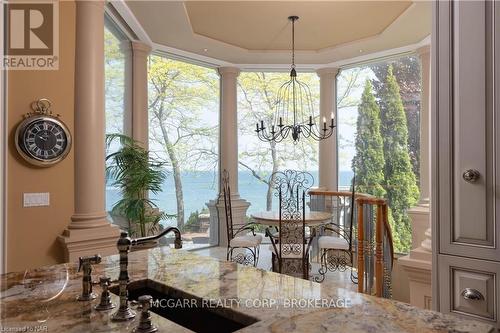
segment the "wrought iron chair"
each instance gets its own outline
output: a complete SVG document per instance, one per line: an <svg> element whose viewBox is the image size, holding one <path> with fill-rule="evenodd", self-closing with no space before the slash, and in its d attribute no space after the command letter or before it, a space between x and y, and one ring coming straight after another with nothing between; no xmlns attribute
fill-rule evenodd
<svg viewBox="0 0 500 333"><path fill-rule="evenodd" d="M288 170L281 172L277 172L271 177L272 181L271 185L275 191L275 195L279 197L279 229L277 237L274 231L266 227L266 234L271 240L270 250L272 251L272 267L273 271L298 277L309 279L310 264L309 261L309 251L315 234L313 229L310 236L306 235L305 214L306 205L305 200L306 191L312 186L314 181L312 175L306 172L300 172L292 170Z"/></svg>
<svg viewBox="0 0 500 333"><path fill-rule="evenodd" d="M252 264L256 268L259 259L260 245L262 241L262 236L255 234L254 225L250 224L234 224L233 219L231 199L231 192L229 184L229 173L225 169L221 176L221 185L223 193L225 214L225 218L227 230L228 247L227 248L227 260L236 262L244 265L248 265ZM234 253L234 249L243 249L245 252ZM247 233L251 231L251 235Z"/></svg>
<svg viewBox="0 0 500 333"><path fill-rule="evenodd" d="M352 270L354 264L353 260L354 252L353 234L354 218L356 208L355 199L355 178L353 176L351 192L344 195L332 196L332 206L331 208L334 212L332 222L327 225L323 226L322 231L329 234L319 236L318 244L320 255L320 267L318 271L320 275L315 277L315 281L322 282L325 278L325 274L329 271L346 271L349 267L351 270L351 281L356 283L357 279Z"/></svg>

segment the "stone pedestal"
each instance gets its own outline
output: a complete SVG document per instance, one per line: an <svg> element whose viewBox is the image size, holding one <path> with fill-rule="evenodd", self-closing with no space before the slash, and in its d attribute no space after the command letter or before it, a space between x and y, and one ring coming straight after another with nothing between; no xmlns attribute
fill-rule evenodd
<svg viewBox="0 0 500 333"><path fill-rule="evenodd" d="M431 287L432 257L431 239L430 218L430 211L428 205L420 205L409 210L409 214L412 221L413 230L412 233L412 249L408 255L398 259L398 263L401 265L408 275L410 294L410 304L426 309L431 309L432 292Z"/></svg>
<svg viewBox="0 0 500 333"><path fill-rule="evenodd" d="M98 254L102 256L112 255L118 253L116 246L116 243L119 236L119 227L112 225L108 222L107 226L98 228L82 229L71 229L69 226L58 239L63 244L64 250L64 257L66 262L76 262L80 256L84 256Z"/></svg>
<svg viewBox="0 0 500 333"><path fill-rule="evenodd" d="M227 232L227 227L224 201L223 196L220 200L216 199L212 200L206 204L209 209L210 215L210 230L218 229L218 234L211 231L209 245L216 245L224 247L228 245ZM238 196L234 196L231 200L232 210L233 224L241 225L246 223L246 214L248 209L251 204Z"/></svg>
<svg viewBox="0 0 500 333"><path fill-rule="evenodd" d="M411 250L409 255L398 259L399 264L403 266L408 275L410 294L410 304L426 309L431 309L432 292L431 287L432 257L432 253L421 247Z"/></svg>

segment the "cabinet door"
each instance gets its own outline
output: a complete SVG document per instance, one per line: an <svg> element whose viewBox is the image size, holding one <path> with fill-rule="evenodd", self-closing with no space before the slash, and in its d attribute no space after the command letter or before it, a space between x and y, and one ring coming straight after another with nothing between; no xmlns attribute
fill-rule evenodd
<svg viewBox="0 0 500 333"><path fill-rule="evenodd" d="M444 253L494 260L500 260L499 240L500 236L498 203L496 188L500 178L499 168L500 154L499 144L500 114L499 72L500 60L500 3L493 1L442 1L436 6L438 22L436 35L438 73L437 74L437 125L438 151L436 164L438 169L437 180L439 187L437 199L439 226L439 252ZM472 178L476 172L477 179Z"/></svg>
<svg viewBox="0 0 500 333"><path fill-rule="evenodd" d="M500 272L500 263L482 260L472 259L467 259L454 256L440 255L438 258L438 263L441 268L439 272L439 293L440 311L447 313L453 313L469 319L477 319L498 326L500 324L499 315L499 308L500 294L496 291L500 286L499 276Z"/></svg>

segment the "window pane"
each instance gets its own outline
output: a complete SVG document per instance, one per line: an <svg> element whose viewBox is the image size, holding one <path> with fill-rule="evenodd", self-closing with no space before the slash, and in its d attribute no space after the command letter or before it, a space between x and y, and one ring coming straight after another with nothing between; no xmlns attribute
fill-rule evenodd
<svg viewBox="0 0 500 333"><path fill-rule="evenodd" d="M341 188L349 188L354 169L356 173L356 190L386 198L389 204L389 220L391 224L396 252L407 253L411 246L411 222L406 211L417 204L419 196L418 181L419 177L420 135L420 65L419 58L415 56L406 56L397 59L375 63L360 67L343 70L338 77L338 94L337 103L338 109L339 153L339 184Z"/></svg>
<svg viewBox="0 0 500 333"><path fill-rule="evenodd" d="M218 147L219 113L219 78L215 70L155 55L149 57L149 88L150 150L168 163L168 175L161 192L151 197L163 212L174 216L162 223L166 225L174 225L180 228L187 243L201 243L208 244L209 233L217 234L218 230L209 230L209 216L206 204L217 197L218 183Z"/></svg>
<svg viewBox="0 0 500 333"><path fill-rule="evenodd" d="M123 36L119 34L117 29L110 20L106 17L104 34L105 42L104 48L105 54L105 112L106 116L105 129L105 134L125 134L124 127L125 117L127 108L126 104L126 88L125 84L126 68L126 56L127 48L122 48L123 43L127 43ZM107 177L106 182L106 209L109 213L121 197L119 188L113 186L113 179ZM115 142L107 151L108 154L116 151L119 147L119 143ZM114 223L120 224L119 218L110 213Z"/></svg>
<svg viewBox="0 0 500 333"><path fill-rule="evenodd" d="M260 141L255 131L256 123L270 118L275 111L274 105L276 100L278 90L282 84L290 79L289 73L247 72L240 74L238 81L238 127L239 135L238 139L239 151L239 194L251 203L247 215L256 212L276 209L276 198L272 194L267 183L270 176L273 172L288 169L310 172L314 178L316 187L318 179L318 142L311 139L302 139L295 145L291 137L277 144ZM319 77L314 73L298 73L298 79L309 86L313 101L313 109L316 115L319 115Z"/></svg>

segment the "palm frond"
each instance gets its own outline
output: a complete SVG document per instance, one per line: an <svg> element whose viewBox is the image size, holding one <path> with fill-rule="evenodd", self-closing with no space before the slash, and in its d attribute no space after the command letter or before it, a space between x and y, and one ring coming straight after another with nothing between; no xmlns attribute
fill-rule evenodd
<svg viewBox="0 0 500 333"><path fill-rule="evenodd" d="M158 208L154 202L146 196L150 192L156 194L162 191L162 186L167 176L167 161L157 158L153 158L148 150L147 150L137 141L123 134L108 134L106 137L106 146L109 151L113 142L118 140L121 146L117 151L111 152L106 156L107 167L106 168L106 175L108 179L112 179L113 185L120 188L122 199L117 202L113 207L113 212L118 213L122 215L134 223L142 225L147 224L158 224L161 219L171 218L171 215L165 214L151 214L153 210ZM147 228L140 227L141 232Z"/></svg>

